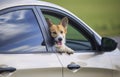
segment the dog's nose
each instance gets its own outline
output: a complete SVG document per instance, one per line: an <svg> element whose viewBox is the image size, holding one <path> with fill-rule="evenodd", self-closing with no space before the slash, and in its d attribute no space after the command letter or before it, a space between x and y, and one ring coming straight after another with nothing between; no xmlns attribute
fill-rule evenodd
<svg viewBox="0 0 120 77"><path fill-rule="evenodd" d="M59 41L62 41L62 38L58 38Z"/></svg>

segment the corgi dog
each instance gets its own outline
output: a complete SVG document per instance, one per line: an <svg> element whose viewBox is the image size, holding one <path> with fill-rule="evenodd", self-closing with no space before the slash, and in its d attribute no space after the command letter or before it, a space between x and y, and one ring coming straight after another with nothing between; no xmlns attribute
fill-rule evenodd
<svg viewBox="0 0 120 77"><path fill-rule="evenodd" d="M58 25L53 24L49 18L46 18L47 24L48 22L49 29L51 36L54 40L54 46L57 52L62 53L73 54L74 52L74 50L73 50L67 46L65 45L66 41L66 39L65 39L67 31L68 19L67 17L64 17Z"/></svg>

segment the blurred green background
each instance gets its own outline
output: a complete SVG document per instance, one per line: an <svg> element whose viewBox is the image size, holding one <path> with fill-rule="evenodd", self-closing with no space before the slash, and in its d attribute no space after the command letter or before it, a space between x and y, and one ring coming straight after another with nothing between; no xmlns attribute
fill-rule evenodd
<svg viewBox="0 0 120 77"><path fill-rule="evenodd" d="M67 9L73 13L81 19L91 27L102 36L120 36L120 0L43 0L45 1L54 3L63 7Z"/></svg>

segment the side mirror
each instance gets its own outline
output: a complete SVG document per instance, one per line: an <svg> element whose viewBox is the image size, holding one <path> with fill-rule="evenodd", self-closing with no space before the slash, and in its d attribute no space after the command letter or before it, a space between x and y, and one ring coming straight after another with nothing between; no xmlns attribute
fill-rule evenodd
<svg viewBox="0 0 120 77"><path fill-rule="evenodd" d="M117 45L117 42L116 42L112 39L105 37L103 37L101 41L101 51L111 51L115 49L116 49Z"/></svg>

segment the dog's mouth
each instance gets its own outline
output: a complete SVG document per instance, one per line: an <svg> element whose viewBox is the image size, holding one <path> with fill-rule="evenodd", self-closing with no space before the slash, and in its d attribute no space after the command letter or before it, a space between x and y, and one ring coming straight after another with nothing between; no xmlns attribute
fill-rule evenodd
<svg viewBox="0 0 120 77"><path fill-rule="evenodd" d="M56 41L56 44L60 46L62 45L62 41Z"/></svg>

